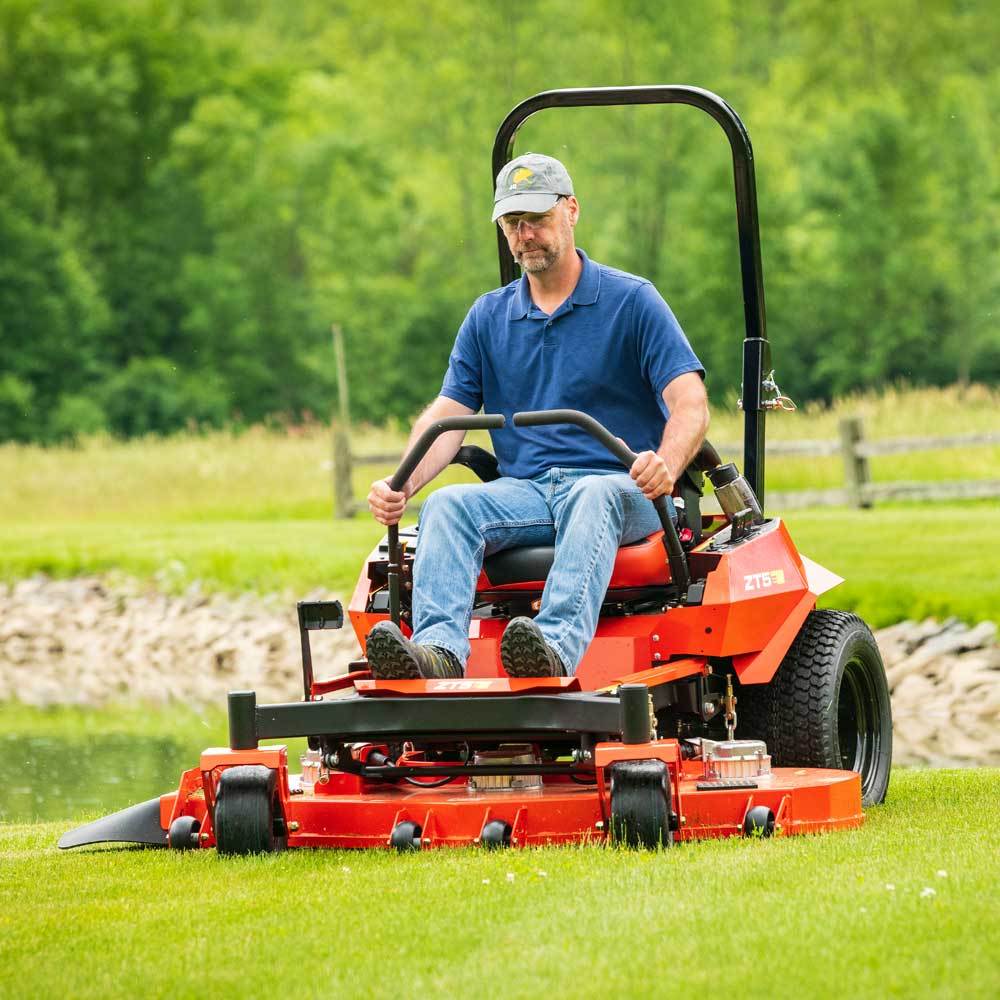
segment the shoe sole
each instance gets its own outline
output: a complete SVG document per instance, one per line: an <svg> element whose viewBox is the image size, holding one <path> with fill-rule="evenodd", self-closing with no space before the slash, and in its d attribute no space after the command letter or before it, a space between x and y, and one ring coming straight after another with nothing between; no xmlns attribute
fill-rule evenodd
<svg viewBox="0 0 1000 1000"><path fill-rule="evenodd" d="M515 620L508 625L501 638L501 659L504 669L509 676L517 678L559 676L554 673L549 658L548 649L544 641L532 626Z"/></svg>
<svg viewBox="0 0 1000 1000"><path fill-rule="evenodd" d="M386 630L376 629L369 634L367 644L367 656L372 674L375 679L393 680L408 679L421 679L422 675L416 662L403 645L401 638Z"/></svg>

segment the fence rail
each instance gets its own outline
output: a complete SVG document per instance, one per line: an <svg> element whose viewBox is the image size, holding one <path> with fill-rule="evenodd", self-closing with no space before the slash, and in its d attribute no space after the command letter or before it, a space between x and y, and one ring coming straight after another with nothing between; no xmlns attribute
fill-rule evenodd
<svg viewBox="0 0 1000 1000"><path fill-rule="evenodd" d="M879 440L865 440L862 419L852 416L841 421L839 440L774 441L766 445L766 455L773 456L823 457L842 455L845 485L836 488L789 491L768 491L767 502L771 509L787 510L829 506L871 507L874 503L896 500L914 500L989 499L1000 498L1000 479L872 483L868 458L922 451L1000 445L1000 430L933 437L903 437ZM349 516L360 505L347 499L350 495L351 465L395 465L400 457L399 453L358 455L351 453L344 431L335 431L334 449L335 513L337 517ZM742 444L724 442L716 448L722 454L742 454Z"/></svg>
<svg viewBox="0 0 1000 1000"><path fill-rule="evenodd" d="M854 451L861 457L874 457L928 450L995 445L1000 445L1000 431L994 432L981 432L935 437L906 437L878 440L859 439ZM778 456L826 457L842 453L843 448L842 442L833 440L770 441L766 446L766 454ZM716 447L720 453L742 453L742 443L725 443ZM849 418L848 423L858 418Z"/></svg>

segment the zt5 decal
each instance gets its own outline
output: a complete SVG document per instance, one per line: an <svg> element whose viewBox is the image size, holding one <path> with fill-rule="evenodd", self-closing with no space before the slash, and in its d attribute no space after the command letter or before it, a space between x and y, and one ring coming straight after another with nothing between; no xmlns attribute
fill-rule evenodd
<svg viewBox="0 0 1000 1000"><path fill-rule="evenodd" d="M784 584L785 580L784 572L781 568L769 571L745 575L744 580L746 592L764 589L779 585Z"/></svg>

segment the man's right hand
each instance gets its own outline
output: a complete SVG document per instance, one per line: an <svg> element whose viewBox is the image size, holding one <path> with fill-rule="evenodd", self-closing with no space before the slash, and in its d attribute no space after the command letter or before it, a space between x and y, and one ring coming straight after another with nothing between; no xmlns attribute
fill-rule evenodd
<svg viewBox="0 0 1000 1000"><path fill-rule="evenodd" d="M396 524L400 521L407 503L406 493L393 491L390 487L388 480L377 480L372 483L367 499L369 508L376 520L384 525L389 526Z"/></svg>

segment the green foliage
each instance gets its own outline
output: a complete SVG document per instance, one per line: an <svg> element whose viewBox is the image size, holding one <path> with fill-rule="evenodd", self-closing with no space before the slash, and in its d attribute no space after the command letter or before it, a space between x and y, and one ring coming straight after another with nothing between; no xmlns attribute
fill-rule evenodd
<svg viewBox="0 0 1000 1000"><path fill-rule="evenodd" d="M0 438L18 441L29 441L32 436L32 418L34 406L34 390L32 385L14 375L7 374L0 377Z"/></svg>
<svg viewBox="0 0 1000 1000"><path fill-rule="evenodd" d="M99 366L94 351L108 320L106 306L95 281L74 245L71 226L58 218L56 190L41 167L22 156L9 141L0 116L0 268L0 371L3 379L0 400L0 440L46 439L47 414L60 394L82 390Z"/></svg>
<svg viewBox="0 0 1000 1000"><path fill-rule="evenodd" d="M139 436L153 432L171 432L190 426L221 426L229 409L227 396L211 379L179 372L176 365L164 358L134 359L122 371L111 377L103 387L104 407L110 429L124 437Z"/></svg>
<svg viewBox="0 0 1000 1000"><path fill-rule="evenodd" d="M49 437L55 441L75 441L82 436L95 435L107 429L107 416L101 404L89 396L68 394L60 397L56 407L49 419Z"/></svg>
<svg viewBox="0 0 1000 1000"><path fill-rule="evenodd" d="M330 323L344 328L355 418L408 420L438 389L456 328L473 298L496 283L495 230L488 221L491 187L486 165L496 125L519 99L551 87L668 81L696 83L724 95L742 113L754 138L767 298L779 381L800 403L903 378L917 384L1000 380L1000 154L989 129L1000 111L995 12L986 0L961 4L892 0L873 6L802 0L755 9L727 0L683 7L632 0L614 13L596 0L553 0L532 10L531 26L501 5L431 1L418 8L345 0L337 5L143 0L0 0L0 246L0 369L32 387L29 436L42 442L97 425L97 409L58 403L65 395L105 405L99 387L139 360L166 359L186 376L214 382L211 421L222 399L232 420L328 413L334 400ZM661 288L706 364L716 401L738 391L742 312L728 150L716 124L685 107L552 111L525 122L516 147L550 150L568 161L584 206L578 240L597 259L648 275ZM176 407L163 406L132 423L107 415L123 434L176 427Z"/></svg>

